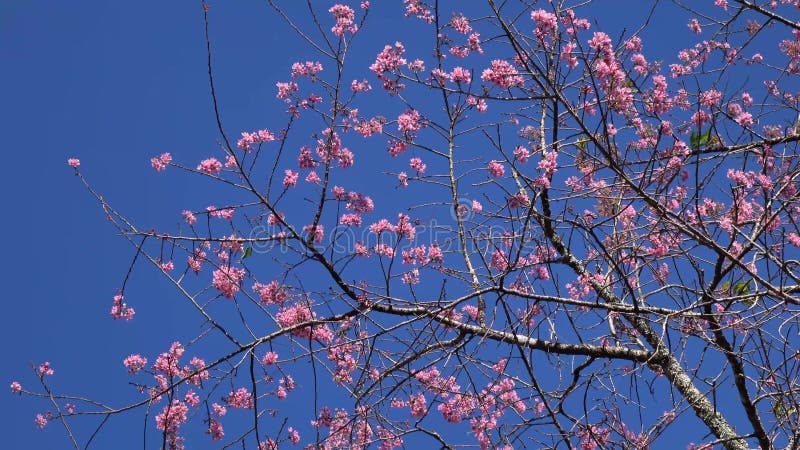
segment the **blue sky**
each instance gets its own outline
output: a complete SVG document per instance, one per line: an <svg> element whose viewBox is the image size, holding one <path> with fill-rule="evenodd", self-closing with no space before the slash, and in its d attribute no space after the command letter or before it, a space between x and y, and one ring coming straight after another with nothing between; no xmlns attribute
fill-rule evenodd
<svg viewBox="0 0 800 450"><path fill-rule="evenodd" d="M130 378L120 363L127 354L141 352L153 357L175 339L186 341L199 331L185 325L190 311L161 276L151 269L135 270L126 293L139 315L132 323L113 322L108 315L112 298L123 279L135 251L106 221L102 211L66 165L67 157L80 157L84 174L105 198L146 226L172 230L182 209L200 209L220 195L211 187L175 173L155 174L149 165L149 157L166 151L189 166L215 153L218 137L209 95L203 32L203 15L199 2L64 2L33 0L0 3L1 106L0 126L10 164L0 182L7 209L5 220L0 222L3 237L5 300L0 339L8 344L0 366L6 383L19 378L26 386L35 382L28 365L50 360L55 369L54 388L77 395L98 396L116 406L131 398ZM212 35L217 79L224 123L230 136L267 126L276 131L284 123L283 104L275 98L275 82L287 80L291 62L315 58L306 45L298 41L263 1L211 4ZM55 423L40 432L33 426L33 416L48 407L41 402L2 395L1 417L6 429L6 448L65 448L65 435ZM401 17L399 3L377 5L368 27L383 38L362 42L363 53L353 55L352 64L364 78L373 76L365 69L383 45L398 40L419 44L418 26ZM641 25L621 21L645 16L647 2L611 0L596 9L603 29L612 34ZM117 448L140 448L141 414L111 421L99 439L97 449L121 435L130 443ZM353 183L367 186L384 175L383 142L376 142L380 157L364 156L371 170ZM646 39L646 48L668 60L665 51L680 48L685 32L661 44ZM652 37L670 33L664 15L650 29ZM612 13L612 9L625 7L626 14ZM366 105L379 110L381 102Z"/></svg>

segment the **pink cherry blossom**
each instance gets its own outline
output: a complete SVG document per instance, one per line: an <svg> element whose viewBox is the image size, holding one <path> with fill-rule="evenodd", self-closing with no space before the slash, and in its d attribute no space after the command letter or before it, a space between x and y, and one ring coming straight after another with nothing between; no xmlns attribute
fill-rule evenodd
<svg viewBox="0 0 800 450"><path fill-rule="evenodd" d="M245 269L227 266L223 266L218 269L213 271L213 286L222 293L223 296L230 299L233 298L240 289L240 285L245 275Z"/></svg>
<svg viewBox="0 0 800 450"><path fill-rule="evenodd" d="M170 153L163 153L159 156L151 158L151 164L154 170L157 172L164 170L167 166L172 160Z"/></svg>
<svg viewBox="0 0 800 450"><path fill-rule="evenodd" d="M505 171L503 164L498 161L491 161L488 166L489 173L495 178L500 177L504 175Z"/></svg>
<svg viewBox="0 0 800 450"><path fill-rule="evenodd" d="M219 174L222 168L222 163L215 158L210 158L202 161L196 169L206 174L210 175L214 175Z"/></svg>
<svg viewBox="0 0 800 450"><path fill-rule="evenodd" d="M508 88L516 86L521 86L524 84L524 80L515 67L511 64L502 60L493 60L490 67L484 70L481 77L483 81L492 83L501 88Z"/></svg>
<svg viewBox="0 0 800 450"><path fill-rule="evenodd" d="M123 364L127 368L129 374L136 374L147 365L147 359L138 354L132 354L124 359Z"/></svg>

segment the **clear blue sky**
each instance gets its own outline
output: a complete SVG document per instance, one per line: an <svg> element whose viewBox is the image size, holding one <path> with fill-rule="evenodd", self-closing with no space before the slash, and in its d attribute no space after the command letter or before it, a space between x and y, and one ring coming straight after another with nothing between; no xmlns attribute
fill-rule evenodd
<svg viewBox="0 0 800 450"><path fill-rule="evenodd" d="M99 208L66 165L67 157L79 157L88 180L114 205L131 214L138 223L162 229L174 227L180 210L213 203L214 191L180 177L155 174L148 164L149 157L166 151L189 166L214 153L218 135L213 119L207 81L202 12L199 1L71 2L41 0L13 1L0 2L0 90L0 130L9 164L0 180L6 213L0 225L4 239L2 273L5 309L0 328L0 339L7 344L0 364L6 385L17 378L27 385L35 382L28 365L50 360L57 374L52 379L56 390L99 397L117 406L133 397L121 359L137 351L153 357L173 340L186 340L198 332L182 324L189 311L160 276L149 269L135 272L126 293L139 314L133 323L113 322L109 317L111 302L133 256L133 247L116 235ZM212 3L212 34L222 111L229 135L265 127L276 130L283 126L283 105L275 97L275 82L287 79L291 62L317 58L290 33L263 1ZM35 414L48 408L45 403L2 394L0 415L5 431L3 448L67 448L64 433L56 423L39 432L32 424ZM383 38L363 45L369 52L353 58L365 77L372 77L365 67L383 45L397 40L412 41L400 12L400 3L377 0L369 26ZM625 15L598 9L602 30L619 33L624 24L637 29L647 10L639 0L599 2L626 11ZM114 448L138 448L142 424L141 413L111 421L95 448L106 448L116 435L127 439ZM658 48L680 49L680 35L666 44L646 41L647 48L662 59L671 59ZM669 34L655 23L651 36ZM674 436L678 443L686 444L683 436ZM201 445L210 445L208 439L198 439ZM374 167L375 173L389 169Z"/></svg>

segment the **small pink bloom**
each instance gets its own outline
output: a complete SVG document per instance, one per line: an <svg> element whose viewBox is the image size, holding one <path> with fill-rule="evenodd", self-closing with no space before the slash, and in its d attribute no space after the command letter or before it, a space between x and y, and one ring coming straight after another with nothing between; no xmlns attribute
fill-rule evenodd
<svg viewBox="0 0 800 450"><path fill-rule="evenodd" d="M482 74L481 79L486 82L490 82L502 88L508 88L516 86L521 86L524 84L524 80L515 67L506 61L500 60L493 60L491 63L491 67L484 70Z"/></svg>
<svg viewBox="0 0 800 450"><path fill-rule="evenodd" d="M306 176L305 181L309 183L316 184L320 183L321 181L320 177L318 175L315 171L312 171Z"/></svg>
<svg viewBox="0 0 800 450"><path fill-rule="evenodd" d="M245 275L245 269L223 266L213 272L213 286L217 289L227 298L233 298L240 289L240 285Z"/></svg>
<svg viewBox="0 0 800 450"><path fill-rule="evenodd" d="M503 164L497 161L491 161L488 166L488 169L490 173L493 177L500 177L504 175L505 170Z"/></svg>
<svg viewBox="0 0 800 450"><path fill-rule="evenodd" d="M158 156L151 158L151 164L154 170L157 172L164 170L167 166L172 160L170 153L164 153Z"/></svg>
<svg viewBox="0 0 800 450"><path fill-rule="evenodd" d="M42 429L47 425L48 421L48 420L45 416L41 414L37 414L35 420L35 421L37 428Z"/></svg>
<svg viewBox="0 0 800 450"><path fill-rule="evenodd" d="M241 409L253 409L254 405L253 396L246 388L243 387L231 392L230 392L226 400L229 406L234 408Z"/></svg>
<svg viewBox="0 0 800 450"><path fill-rule="evenodd" d="M227 412L227 408L217 403L213 403L212 405L212 409L214 413L217 417L221 417L226 415Z"/></svg>
<svg viewBox="0 0 800 450"><path fill-rule="evenodd" d="M473 213L478 213L482 211L482 204L476 200L473 200L471 209Z"/></svg>
<svg viewBox="0 0 800 450"><path fill-rule="evenodd" d="M222 168L222 163L215 158L208 158L208 159L201 161L200 165L196 169L206 174L210 175L214 175L219 174Z"/></svg>
<svg viewBox="0 0 800 450"><path fill-rule="evenodd" d="M285 176L283 180L283 184L285 188L294 187L297 183L300 174L289 169L285 169Z"/></svg>
<svg viewBox="0 0 800 450"><path fill-rule="evenodd" d="M135 314L135 310L127 306L127 304L123 302L124 297L120 294L114 295L114 302L111 311L111 315L115 320L119 319L132 320Z"/></svg>
<svg viewBox="0 0 800 450"><path fill-rule="evenodd" d="M185 210L181 212L187 224L191 226L191 225L195 224L197 220L196 218L192 212L188 210Z"/></svg>
<svg viewBox="0 0 800 450"><path fill-rule="evenodd" d="M78 168L80 165L80 160L76 158L71 158L67 160L68 164L68 165L74 168Z"/></svg>
<svg viewBox="0 0 800 450"><path fill-rule="evenodd" d="M410 161L410 167L415 170L420 174L424 174L424 173L426 169L426 164L424 164L420 158L412 158Z"/></svg>
<svg viewBox="0 0 800 450"><path fill-rule="evenodd" d="M275 352L271 351L267 353L266 353L262 359L262 363L265 365L273 365L277 362L278 356L279 355Z"/></svg>
<svg viewBox="0 0 800 450"><path fill-rule="evenodd" d="M215 441L223 439L224 435L224 430L222 424L218 421L214 419L210 419L209 424L209 428L208 432L211 436L212 440Z"/></svg>
<svg viewBox="0 0 800 450"><path fill-rule="evenodd" d="M405 171L398 173L398 180L400 183L400 187L407 187L408 185L408 176Z"/></svg>
<svg viewBox="0 0 800 450"><path fill-rule="evenodd" d="M138 354L133 354L124 359L123 363L126 368L130 374L135 374L145 367L147 363L147 359Z"/></svg>

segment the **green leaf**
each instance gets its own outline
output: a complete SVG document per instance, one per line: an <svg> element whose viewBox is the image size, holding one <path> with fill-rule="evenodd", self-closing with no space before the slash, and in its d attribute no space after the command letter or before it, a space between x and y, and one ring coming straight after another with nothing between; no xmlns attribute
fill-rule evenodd
<svg viewBox="0 0 800 450"><path fill-rule="evenodd" d="M726 280L723 284L721 288L723 292L729 292L730 286L731 284L729 280Z"/></svg>
<svg viewBox="0 0 800 450"><path fill-rule="evenodd" d="M251 256L252 252L252 247L247 247L244 252L242 259L243 260Z"/></svg>

